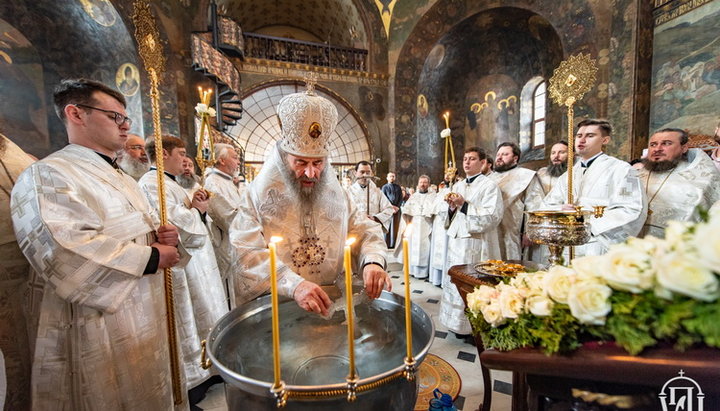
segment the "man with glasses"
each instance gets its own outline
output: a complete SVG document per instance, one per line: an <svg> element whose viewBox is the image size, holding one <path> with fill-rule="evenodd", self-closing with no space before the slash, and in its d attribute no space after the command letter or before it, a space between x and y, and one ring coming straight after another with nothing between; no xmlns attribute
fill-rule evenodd
<svg viewBox="0 0 720 411"><path fill-rule="evenodd" d="M117 162L119 167L137 181L143 175L149 171L149 164L145 149L145 142L143 138L134 134L129 134L123 150L118 151L117 156Z"/></svg>
<svg viewBox="0 0 720 411"><path fill-rule="evenodd" d="M126 115L124 95L98 82L84 79L62 80L53 95L56 113L66 127L69 145L28 167L20 176L12 191L11 210L15 232L20 247L41 281L42 296L36 316L31 319L37 328L32 373L32 403L34 409L173 409L163 289L163 276L156 273L179 263L178 230L170 225L158 227L158 219L134 180L117 168L114 157L126 144L131 121Z"/></svg>

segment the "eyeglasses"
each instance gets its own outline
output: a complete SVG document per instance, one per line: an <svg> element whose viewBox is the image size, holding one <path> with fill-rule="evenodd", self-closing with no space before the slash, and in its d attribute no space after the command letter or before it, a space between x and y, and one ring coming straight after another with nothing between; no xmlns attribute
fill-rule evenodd
<svg viewBox="0 0 720 411"><path fill-rule="evenodd" d="M112 117L117 125L121 126L126 122L129 128L132 124L132 119L120 113L110 110L102 109L95 107L87 105L81 104L73 104L77 107L81 107L95 110L107 113L112 115Z"/></svg>

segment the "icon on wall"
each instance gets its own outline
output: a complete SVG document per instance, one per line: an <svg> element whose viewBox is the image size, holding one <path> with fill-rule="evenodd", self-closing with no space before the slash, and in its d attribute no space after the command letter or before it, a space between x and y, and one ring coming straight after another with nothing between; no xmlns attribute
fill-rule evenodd
<svg viewBox="0 0 720 411"><path fill-rule="evenodd" d="M140 85L138 68L133 63L124 63L117 69L115 80L116 86L120 92L129 97L136 94Z"/></svg>
<svg viewBox="0 0 720 411"><path fill-rule="evenodd" d="M117 14L112 4L107 0L79 0L86 14L99 24L107 27L111 26L115 23Z"/></svg>

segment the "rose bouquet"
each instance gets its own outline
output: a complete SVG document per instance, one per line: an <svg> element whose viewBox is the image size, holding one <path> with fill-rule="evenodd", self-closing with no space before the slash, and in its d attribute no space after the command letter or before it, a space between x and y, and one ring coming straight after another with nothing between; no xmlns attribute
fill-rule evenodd
<svg viewBox="0 0 720 411"><path fill-rule="evenodd" d="M481 285L467 296L467 315L476 332L480 334L486 348L509 350L522 347L541 347L547 354L572 351L586 341L614 341L633 355L660 342L671 342L679 351L697 343L720 348L720 292L719 287L720 259L720 211L714 211L698 224L673 222L667 227L665 239L650 237L644 239L632 238L624 243L613 245L605 255L581 257L573 260L570 267L555 266L546 271L519 274L494 286Z"/></svg>

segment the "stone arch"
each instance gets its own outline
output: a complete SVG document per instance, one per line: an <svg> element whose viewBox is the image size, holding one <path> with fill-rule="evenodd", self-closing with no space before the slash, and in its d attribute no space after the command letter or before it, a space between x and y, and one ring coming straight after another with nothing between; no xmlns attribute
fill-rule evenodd
<svg viewBox="0 0 720 411"><path fill-rule="evenodd" d="M437 135L444 126L440 114L445 111L452 111L451 127L456 145L456 152L461 152L470 120L468 119L467 92L483 75L504 74L502 67L513 64L523 70L513 81L520 87L500 99L515 95L518 99L523 84L535 75L552 76L552 71L566 54L576 51L592 52L593 39L599 34L594 22L594 11L587 5L567 12L547 13L550 9L558 8L551 0L540 0L530 5L527 1L509 0L498 8L496 2L467 0L461 1L439 0L424 13L414 26L398 55L396 75L394 79L395 135L395 156L399 180L404 184L412 182L417 174L430 174L435 180L442 176L442 155L437 155ZM538 58L510 62L518 48L508 43L510 36L501 34L510 29L522 34L525 46L538 49ZM429 114L419 127L416 99L421 93L426 96ZM548 126L559 135L562 130L562 116L556 107L549 114ZM569 32L580 23L583 27L582 36L561 38L558 33ZM541 148L523 153L523 159L533 159L545 155ZM519 126L519 108L506 120ZM460 28L470 28L477 34L469 36L458 35ZM464 42L473 42L477 45L470 49L462 49Z"/></svg>
<svg viewBox="0 0 720 411"><path fill-rule="evenodd" d="M276 108L279 101L283 96L305 90L304 84L294 81L274 81L259 85L248 91L242 97L245 109L243 119L236 125L228 130L228 134L232 136L245 150L245 163L263 163L269 151L280 138L280 127L276 112ZM370 160L372 156L368 136L368 132L354 108L338 95L327 88L317 85L316 93L335 103L338 113L338 124L333 135L330 140L330 159L334 165L350 165L362 160Z"/></svg>

